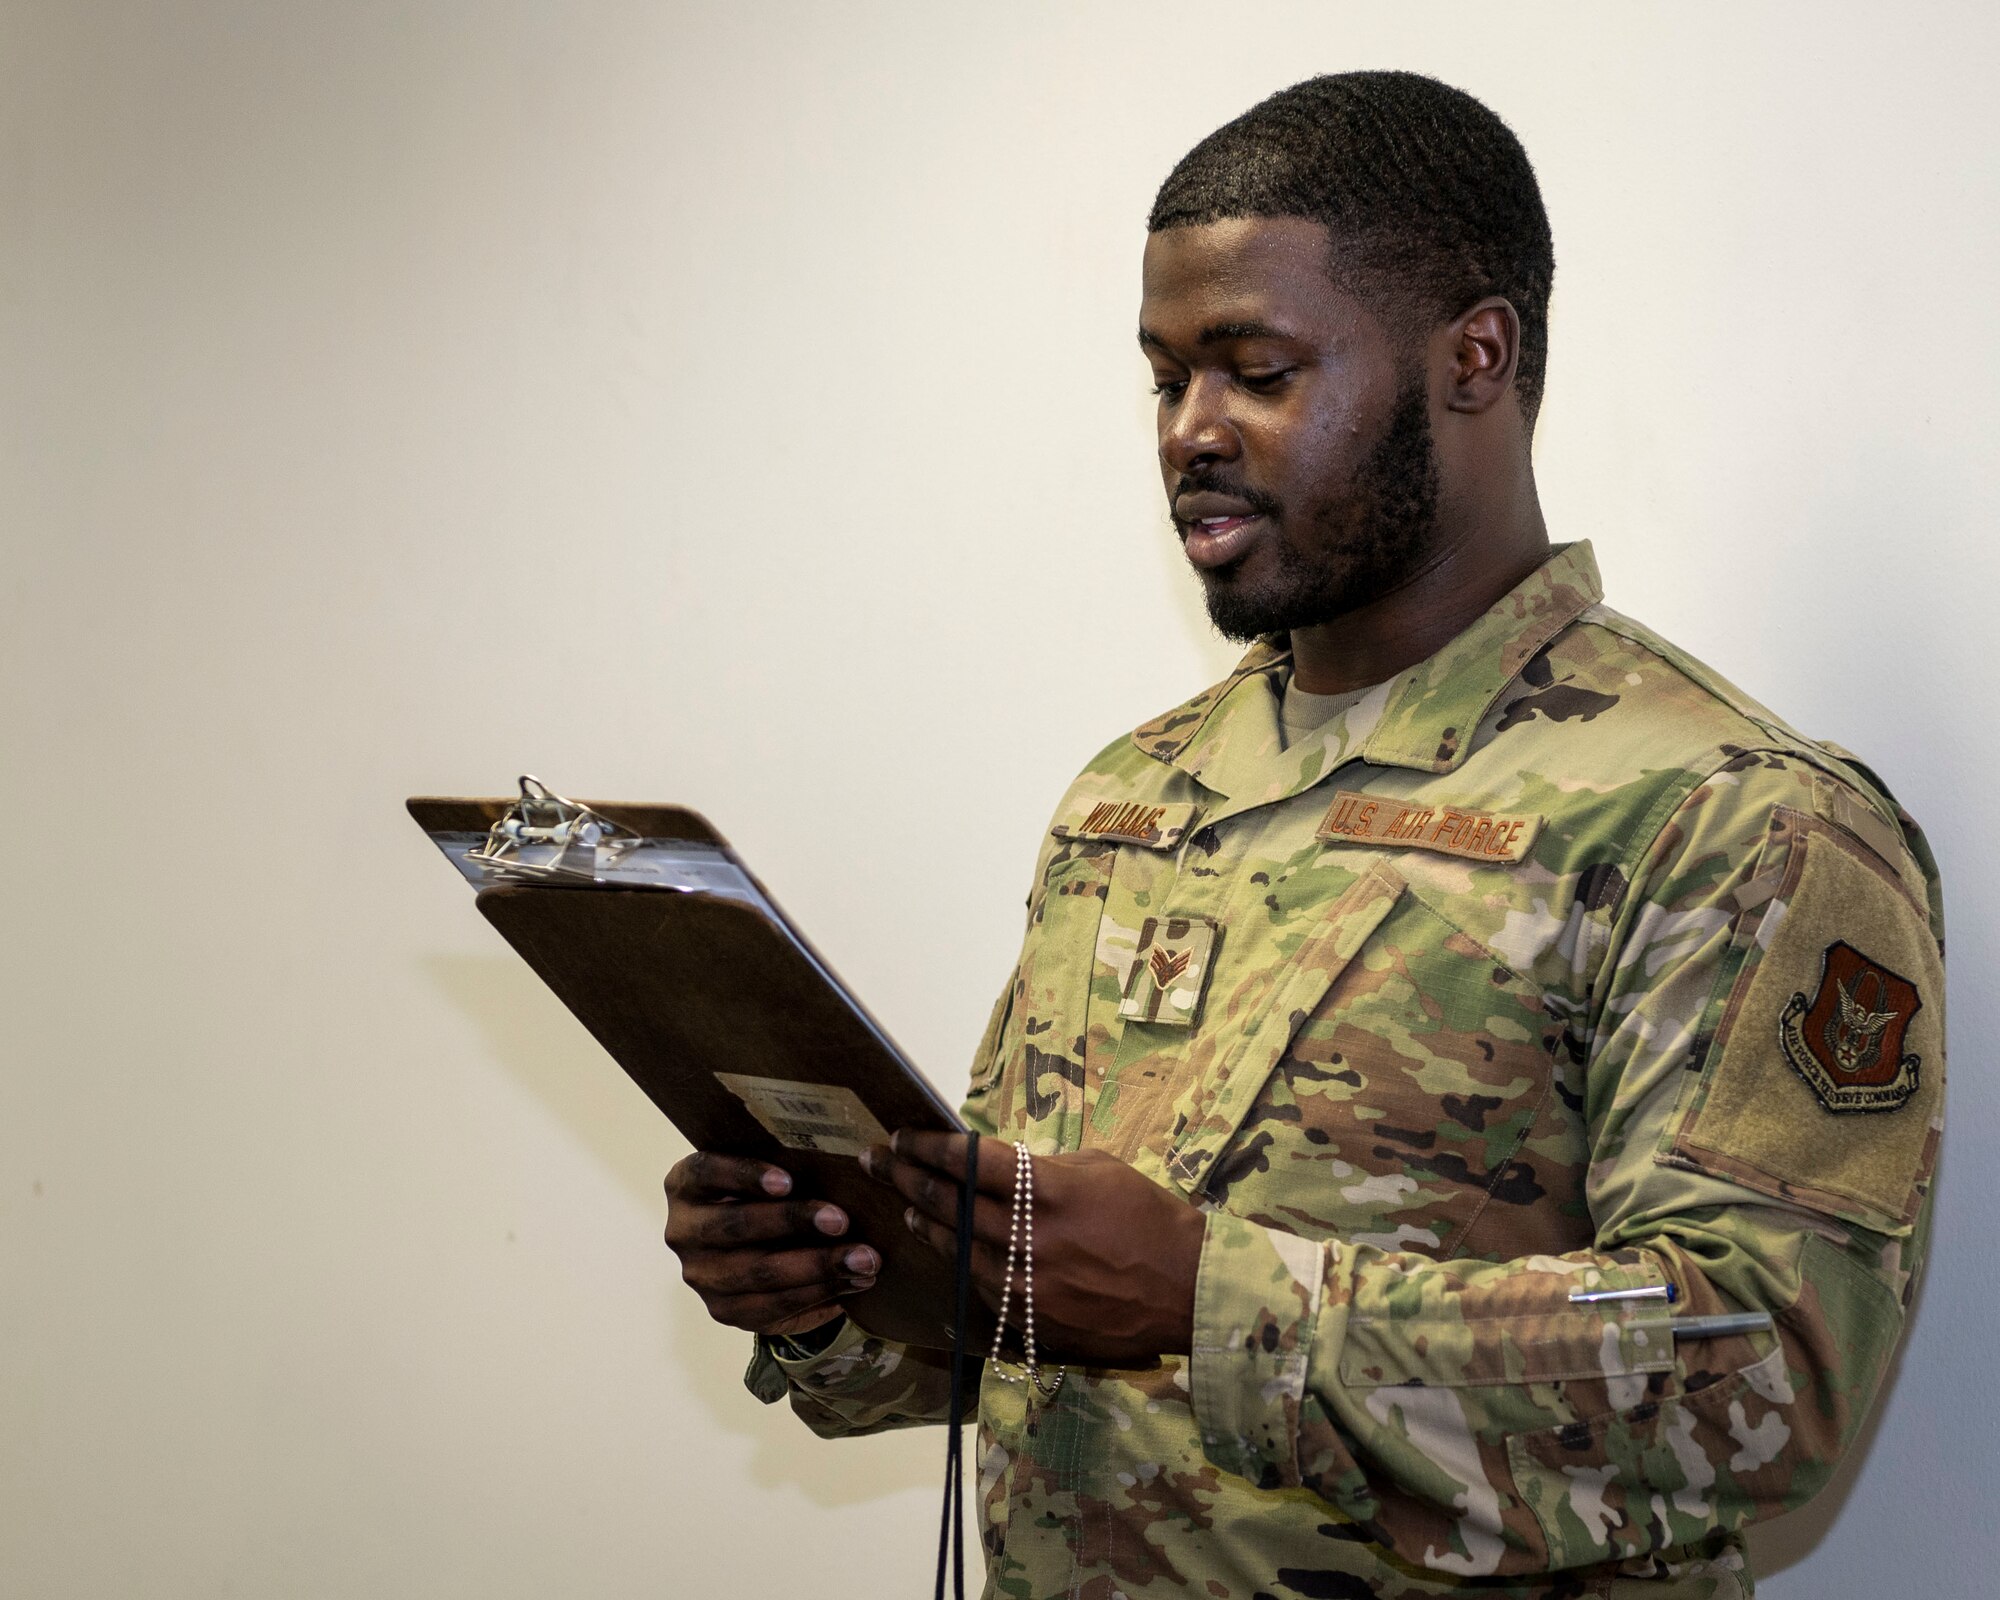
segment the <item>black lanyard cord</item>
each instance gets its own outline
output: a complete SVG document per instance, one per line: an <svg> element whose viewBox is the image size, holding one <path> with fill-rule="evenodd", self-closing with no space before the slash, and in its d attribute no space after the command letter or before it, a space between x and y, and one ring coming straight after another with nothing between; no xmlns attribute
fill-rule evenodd
<svg viewBox="0 0 2000 1600"><path fill-rule="evenodd" d="M952 1575L954 1600L964 1600L964 1474L960 1416L964 1402L964 1367L971 1300L971 1257L973 1241L973 1209L977 1186L979 1134L970 1133L966 1146L966 1167L958 1202L952 1360L949 1389L947 1465L934 1600L944 1600L948 1556Z"/></svg>

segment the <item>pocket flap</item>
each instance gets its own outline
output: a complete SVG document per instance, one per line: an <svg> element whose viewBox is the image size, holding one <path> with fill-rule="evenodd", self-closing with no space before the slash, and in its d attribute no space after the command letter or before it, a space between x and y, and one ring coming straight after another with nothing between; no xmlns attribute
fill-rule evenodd
<svg viewBox="0 0 2000 1600"><path fill-rule="evenodd" d="M1167 1160L1167 1173L1190 1194L1199 1193L1218 1155L1226 1147L1298 1028L1406 891L1404 878L1386 862L1377 862L1336 898L1285 963L1285 969L1252 1018L1244 1024L1234 1049L1186 1093L1175 1111L1175 1145Z"/></svg>

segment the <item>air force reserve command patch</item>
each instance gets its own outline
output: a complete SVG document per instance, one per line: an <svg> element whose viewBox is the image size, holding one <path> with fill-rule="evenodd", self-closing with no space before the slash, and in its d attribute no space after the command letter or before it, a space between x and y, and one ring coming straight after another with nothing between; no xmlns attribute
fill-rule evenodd
<svg viewBox="0 0 2000 1600"><path fill-rule="evenodd" d="M1902 1053L1906 1033L1923 1003L1916 985L1874 962L1846 941L1835 941L1824 952L1820 985L1810 1001L1804 992L1795 992L1780 1017L1780 1035L1785 1057L1831 1112L1878 1112L1900 1109L1916 1091L1921 1063L1918 1055Z"/></svg>

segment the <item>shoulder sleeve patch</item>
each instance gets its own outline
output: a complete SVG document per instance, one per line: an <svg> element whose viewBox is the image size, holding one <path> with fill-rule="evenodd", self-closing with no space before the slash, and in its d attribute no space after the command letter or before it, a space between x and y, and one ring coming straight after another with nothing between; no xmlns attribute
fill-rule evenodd
<svg viewBox="0 0 2000 1600"><path fill-rule="evenodd" d="M1941 1135L1945 1069L1943 961L1924 914L1898 878L1861 845L1833 827L1809 826L1801 830L1774 899L1738 931L1742 962L1702 1065L1701 1077L1665 1159L1886 1233L1905 1234L1916 1220Z"/></svg>

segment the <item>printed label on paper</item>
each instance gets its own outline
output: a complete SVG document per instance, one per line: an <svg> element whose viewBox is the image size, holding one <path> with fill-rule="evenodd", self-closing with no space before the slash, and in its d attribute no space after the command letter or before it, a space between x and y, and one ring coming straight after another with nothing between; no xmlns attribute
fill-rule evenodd
<svg viewBox="0 0 2000 1600"><path fill-rule="evenodd" d="M741 1100L755 1119L787 1148L857 1156L873 1145L888 1143L888 1134L855 1092L844 1087L717 1072L716 1079Z"/></svg>

